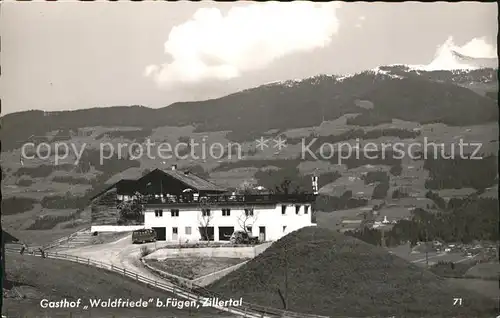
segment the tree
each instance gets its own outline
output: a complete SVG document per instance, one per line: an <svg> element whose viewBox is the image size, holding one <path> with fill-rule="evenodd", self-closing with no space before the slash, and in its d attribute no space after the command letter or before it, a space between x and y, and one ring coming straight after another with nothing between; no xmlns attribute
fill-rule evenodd
<svg viewBox="0 0 500 318"><path fill-rule="evenodd" d="M120 202L117 207L119 211L120 217L120 221L126 223L131 222L129 221L136 222L144 222L144 196L137 191L131 200L125 201Z"/></svg>
<svg viewBox="0 0 500 318"><path fill-rule="evenodd" d="M433 201L438 208L442 210L445 210L446 208L446 201L441 197L440 197L438 193L435 193L430 190L426 192L425 197Z"/></svg>
<svg viewBox="0 0 500 318"><path fill-rule="evenodd" d="M258 191L255 190L255 183L247 180L246 180L243 182L237 187L236 192L243 194L254 194Z"/></svg>
<svg viewBox="0 0 500 318"><path fill-rule="evenodd" d="M397 189L395 189L392 194L392 198L395 199L404 198L409 196L407 189L399 188Z"/></svg>
<svg viewBox="0 0 500 318"><path fill-rule="evenodd" d="M306 192L302 189L301 189L299 185L293 183L290 179L286 178L279 185L275 187L275 191L274 192L278 194L296 194L302 193Z"/></svg>
<svg viewBox="0 0 500 318"><path fill-rule="evenodd" d="M385 182L382 182L375 186L375 187L372 194L372 199L385 199L388 191L389 189L389 184Z"/></svg>
<svg viewBox="0 0 500 318"><path fill-rule="evenodd" d="M247 206L249 207L245 207L243 212L238 218L238 223L240 227L245 233L249 234L248 231L248 227L253 227L253 226L257 220L258 216L258 214L254 209L253 207Z"/></svg>
<svg viewBox="0 0 500 318"><path fill-rule="evenodd" d="M202 178L208 179L210 178L210 174L200 165L193 165L195 166L191 166L188 168L189 172L194 174Z"/></svg>
<svg viewBox="0 0 500 318"><path fill-rule="evenodd" d="M201 197L200 200L200 207L201 211L198 215L198 219L200 236L202 241L207 241L207 244L210 240L214 240L214 236L212 224L213 217L212 208L217 206L217 202L212 200L207 197ZM212 231L209 230L212 229Z"/></svg>
<svg viewBox="0 0 500 318"><path fill-rule="evenodd" d="M353 193L352 190L348 190L346 191L341 195L341 199L346 200L351 199L353 197Z"/></svg>
<svg viewBox="0 0 500 318"><path fill-rule="evenodd" d="M395 165L391 167L389 172L394 176L400 176L402 172L402 166L400 165Z"/></svg>
<svg viewBox="0 0 500 318"><path fill-rule="evenodd" d="M211 210L207 208L202 208L202 210L198 216L199 228L201 239L202 241L206 241L208 242L213 238L209 230L211 226L211 223L213 219L213 214Z"/></svg>
<svg viewBox="0 0 500 318"><path fill-rule="evenodd" d="M277 193L286 194L288 194L292 192L292 182L290 179L286 179L282 181L280 185L276 186L275 189Z"/></svg>

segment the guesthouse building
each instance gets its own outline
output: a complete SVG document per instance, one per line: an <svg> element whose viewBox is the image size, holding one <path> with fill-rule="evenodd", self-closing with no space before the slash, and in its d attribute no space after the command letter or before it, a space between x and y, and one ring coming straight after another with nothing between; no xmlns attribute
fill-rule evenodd
<svg viewBox="0 0 500 318"><path fill-rule="evenodd" d="M123 180L104 191L100 197L108 195L108 201L122 202L133 199L135 195L139 193L142 199L143 207L143 223L135 225L131 229L141 228L154 229L159 241L193 242L200 241L228 241L234 231L245 231L253 236L258 236L261 241L274 241L291 232L307 226L314 226L313 203L316 197L314 193L306 194L274 194L270 193L248 194L241 194L232 192L192 173L178 170L175 166L168 170L155 169L141 178L133 182ZM98 220L93 218L92 232L115 230L120 230L116 223L119 217L116 211L113 217L105 219L107 224L98 224L93 222ZM318 179L313 179L313 188ZM93 199L99 202L99 195Z"/></svg>

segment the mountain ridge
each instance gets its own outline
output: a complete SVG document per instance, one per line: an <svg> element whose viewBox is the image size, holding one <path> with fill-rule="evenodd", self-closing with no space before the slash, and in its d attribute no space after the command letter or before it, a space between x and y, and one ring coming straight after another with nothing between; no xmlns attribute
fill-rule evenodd
<svg viewBox="0 0 500 318"><path fill-rule="evenodd" d="M34 112L51 113L55 114L60 113L71 112L88 111L100 109L136 108L141 108L155 110L161 110L175 105L196 103L206 101L216 100L251 90L268 86L276 86L284 84L299 83L327 78L342 81L347 78L366 73L382 74L391 77L402 78L396 73L403 71L410 73L414 73L418 75L428 74L432 78L434 74L437 77L432 79L437 81L439 74L450 74L450 77L463 78L468 78L472 80L476 79L486 83L496 82L498 79L498 68L486 67L472 70L468 69L440 70L427 70L421 69L416 66L405 64L394 64L390 65L385 65L362 71L351 74L329 74L323 73L300 79L291 79L274 81L241 90L221 97L195 101L179 101L163 107L155 108L142 105L123 105L101 106L72 110L52 111L46 111L38 109L26 110L7 114L0 116L0 118L7 118L11 116L26 113ZM483 76L482 80L476 77L482 73ZM454 78L450 81L458 81Z"/></svg>
<svg viewBox="0 0 500 318"><path fill-rule="evenodd" d="M193 102L178 102L162 108L151 108L139 105L106 107L54 112L31 111L9 114L2 117L2 135L4 150L16 149L32 135L42 136L51 131L100 126L124 126L148 129L164 126L194 126L196 132L231 131L235 141L247 136L272 129L297 128L315 126L326 120L334 120L346 114L359 114L367 124L394 119L417 121L421 123L440 122L450 125L470 125L491 122L498 118L498 111L494 97L496 85L496 69L486 69L454 71L417 71L405 66L397 65L379 67L349 76L328 75L322 74L297 81L286 81L282 83L267 84L244 90L219 98ZM369 100L373 98L378 99L373 110L357 106L357 100ZM413 107L429 110L415 115ZM22 125L28 121L32 127L29 131ZM472 91L469 86L475 86ZM482 89L484 94L478 93Z"/></svg>

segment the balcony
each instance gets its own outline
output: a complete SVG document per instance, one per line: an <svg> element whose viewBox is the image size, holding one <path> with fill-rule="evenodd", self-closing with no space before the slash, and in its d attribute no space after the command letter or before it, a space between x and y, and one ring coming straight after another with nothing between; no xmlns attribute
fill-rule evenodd
<svg viewBox="0 0 500 318"><path fill-rule="evenodd" d="M255 204L271 204L286 203L290 204L299 203L311 203L315 201L316 196L313 194L268 194L246 195L237 195L225 194L223 195L209 195L197 197L184 195L172 196L157 197L153 195L145 196L143 202L146 205L156 205L187 206L191 205L204 206L223 206Z"/></svg>

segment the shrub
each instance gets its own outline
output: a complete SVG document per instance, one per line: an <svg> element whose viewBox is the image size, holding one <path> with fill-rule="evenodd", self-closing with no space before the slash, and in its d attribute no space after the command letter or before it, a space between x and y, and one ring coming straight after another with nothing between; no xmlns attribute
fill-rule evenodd
<svg viewBox="0 0 500 318"><path fill-rule="evenodd" d="M47 165L43 164L36 167L20 167L17 171L13 173L13 176L20 177L24 175L28 176L32 178L45 178L51 175L55 171L69 171L74 170L75 166L71 164L65 164L54 166L56 165Z"/></svg>
<svg viewBox="0 0 500 318"><path fill-rule="evenodd" d="M381 124L387 123L391 123L393 121L390 117L382 115L377 114L373 112L366 112L368 113L363 113L355 117L349 118L346 120L346 124L350 125L363 126L375 126Z"/></svg>
<svg viewBox="0 0 500 318"><path fill-rule="evenodd" d="M29 198L16 197L12 197L12 198L3 199L2 202L2 215L11 215L25 212L30 210L34 208L34 205L37 201L33 199Z"/></svg>
<svg viewBox="0 0 500 318"><path fill-rule="evenodd" d="M75 184L90 184L93 182L92 181L86 178L81 177L63 176L55 176L52 180L53 182L66 183L74 185Z"/></svg>
<svg viewBox="0 0 500 318"><path fill-rule="evenodd" d="M141 257L144 257L152 253L153 252L155 251L151 249L146 246L142 246L140 250Z"/></svg>
<svg viewBox="0 0 500 318"><path fill-rule="evenodd" d="M389 189L389 184L387 183L380 183L373 189L372 199L385 199L386 196Z"/></svg>
<svg viewBox="0 0 500 318"><path fill-rule="evenodd" d="M392 194L392 198L395 199L404 198L409 196L408 192L404 189L395 189Z"/></svg>
<svg viewBox="0 0 500 318"><path fill-rule="evenodd" d="M318 195L314 204L315 210L330 212L337 210L339 210L355 208L368 205L368 200L363 198L352 198L352 191L347 191L341 196Z"/></svg>
<svg viewBox="0 0 500 318"><path fill-rule="evenodd" d="M27 229L28 230L48 230L53 229L56 225L60 223L69 221L74 219L75 218L75 214L69 214L71 215L59 216L46 216L37 218L34 223L30 225Z"/></svg>
<svg viewBox="0 0 500 318"><path fill-rule="evenodd" d="M16 184L20 186L27 187L31 186L33 184L33 180L29 179L21 179L19 180L18 180Z"/></svg>
<svg viewBox="0 0 500 318"><path fill-rule="evenodd" d="M74 228L80 225L80 223L73 220L72 222L62 225L64 226L61 227L65 229Z"/></svg>
<svg viewBox="0 0 500 318"><path fill-rule="evenodd" d="M389 172L394 176L400 176L402 172L402 166L400 165L394 165L393 167L392 165Z"/></svg>
<svg viewBox="0 0 500 318"><path fill-rule="evenodd" d="M462 278L465 274L471 267L475 265L474 263L456 263L445 261L439 261L438 263L430 267L430 271L439 276L445 277L456 278Z"/></svg>
<svg viewBox="0 0 500 318"><path fill-rule="evenodd" d="M492 186L498 182L497 174L498 168L498 157L494 155L476 154L482 160L473 160L460 158L444 159L438 156L437 158L430 157L425 159L423 168L429 172L429 177L425 184L426 189L453 189L464 188L485 189Z"/></svg>
<svg viewBox="0 0 500 318"><path fill-rule="evenodd" d="M362 177L362 179L365 184L370 184L376 182L386 183L389 182L389 177L385 171L371 171Z"/></svg>

